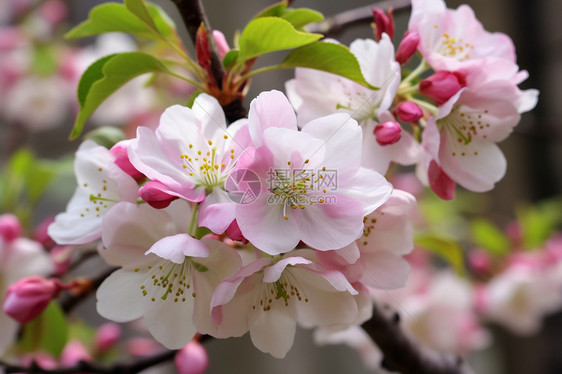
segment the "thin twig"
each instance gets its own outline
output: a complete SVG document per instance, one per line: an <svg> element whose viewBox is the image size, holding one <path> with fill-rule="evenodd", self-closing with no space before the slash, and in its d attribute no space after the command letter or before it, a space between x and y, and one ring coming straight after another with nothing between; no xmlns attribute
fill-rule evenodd
<svg viewBox="0 0 562 374"><path fill-rule="evenodd" d="M440 354L422 347L406 335L399 325L400 319L398 314L389 310L383 310L375 304L373 311L373 315L371 319L363 324L362 327L369 335L381 350L384 356L382 367L390 371L406 374L473 374L473 372L460 357L444 354Z"/></svg>
<svg viewBox="0 0 562 374"><path fill-rule="evenodd" d="M312 32L317 32L322 34L326 37L334 37L340 34L351 26L361 24L373 22L373 15L371 9L375 7L386 11L391 8L393 9L395 14L399 12L409 10L411 6L411 0L386 0L384 1L380 1L372 5L360 7L343 12L330 17L319 23L312 25L307 29Z"/></svg>
<svg viewBox="0 0 562 374"><path fill-rule="evenodd" d="M89 296L92 292L96 291L103 281L113 272L118 268L112 267L113 268L108 268L100 273L96 276L92 278L87 280L89 284L88 288L77 294L70 292L65 293L61 298L60 303L61 307L65 313L69 313L72 309Z"/></svg>

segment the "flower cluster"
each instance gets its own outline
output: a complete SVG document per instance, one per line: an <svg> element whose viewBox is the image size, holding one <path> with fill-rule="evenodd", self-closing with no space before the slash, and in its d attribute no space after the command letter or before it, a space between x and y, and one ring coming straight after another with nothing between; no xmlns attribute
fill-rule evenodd
<svg viewBox="0 0 562 374"><path fill-rule="evenodd" d="M86 244L101 238L103 246L99 253L110 264L121 268L106 279L97 292L99 314L115 321L124 322L142 317L151 334L168 348L182 348L198 332L222 338L241 335L249 331L255 346L277 357L283 357L291 347L296 326L347 325L361 322L369 317L370 309L367 294L369 288L395 288L404 285L409 267L401 257L413 248L410 218L416 200L406 192L394 190L382 175L361 165L363 134L358 123L347 114L335 114L317 118L298 129L296 116L289 102L280 91L263 92L251 103L249 117L227 126L222 109L215 99L205 94L198 95L191 109L174 105L164 112L156 130L139 126L136 138L118 143L110 150L89 141L84 142L76 154L75 169L78 185L65 213L59 214L49 229L50 236L59 244Z"/></svg>
<svg viewBox="0 0 562 374"><path fill-rule="evenodd" d="M455 10L447 9L442 0L420 0L412 2L412 12L408 29L396 52L391 42L394 30L392 16L379 11L375 15L378 43L371 39L353 41L350 48L359 62L363 74L368 83L380 89L374 91L335 75L304 69L297 69L295 79L287 83L288 94L297 109L299 121L306 122L315 117L336 111L348 113L360 123L364 134L363 163L382 173L387 172L390 161L405 165L417 165L417 174L421 181L430 186L437 195L446 200L453 199L456 184L472 191L481 192L491 190L506 172L506 160L496 143L505 139L519 121L520 114L530 110L537 104L538 91L533 89L522 91L517 87L528 75L526 71L520 71L516 63L515 50L510 38L503 34L486 32L469 7L464 5ZM416 51L422 56L419 65L411 71L404 69L404 65L410 61Z"/></svg>

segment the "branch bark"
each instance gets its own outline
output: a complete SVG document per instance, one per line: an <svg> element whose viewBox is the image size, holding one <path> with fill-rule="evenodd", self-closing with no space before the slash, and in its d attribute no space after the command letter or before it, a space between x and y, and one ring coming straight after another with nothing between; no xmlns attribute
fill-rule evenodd
<svg viewBox="0 0 562 374"><path fill-rule="evenodd" d="M473 372L460 357L451 355L441 354L425 349L408 337L400 327L400 319L398 314L392 311L386 311L375 305L373 309L373 317L361 326L369 335L381 350L384 356L381 366L390 371L406 374L473 374Z"/></svg>
<svg viewBox="0 0 562 374"><path fill-rule="evenodd" d="M374 5L365 6L349 10L328 18L322 22L310 26L308 31L321 33L328 38L337 36L351 26L361 24L373 22L373 15L371 9L374 7L387 11L388 9L393 8L395 14L404 11L411 9L411 0L385 0L372 4Z"/></svg>
<svg viewBox="0 0 562 374"><path fill-rule="evenodd" d="M219 53L212 33L212 29L202 4L201 0L172 0L175 4L186 26L191 39L194 44L196 43L196 34L199 27L203 22L207 31L210 49L211 59L211 70L216 81L220 88L222 84L225 73ZM241 99L237 99L228 104L223 107L227 120L231 123L241 118L247 117L247 109L244 107Z"/></svg>

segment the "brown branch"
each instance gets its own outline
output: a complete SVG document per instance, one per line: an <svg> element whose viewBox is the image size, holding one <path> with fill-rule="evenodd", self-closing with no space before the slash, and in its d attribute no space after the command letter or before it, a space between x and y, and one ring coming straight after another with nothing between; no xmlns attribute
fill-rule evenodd
<svg viewBox="0 0 562 374"><path fill-rule="evenodd" d="M373 311L373 315L371 319L363 324L362 327L369 335L381 350L384 356L382 367L390 371L405 374L473 374L473 372L464 362L460 357L456 357L451 355L441 354L422 348L406 335L399 325L400 319L398 314L389 310L383 310L375 304Z"/></svg>
<svg viewBox="0 0 562 374"><path fill-rule="evenodd" d="M372 4L374 5L365 6L349 10L328 18L322 22L309 26L309 31L321 33L326 37L334 37L340 34L349 27L355 25L373 22L373 15L371 9L374 7L387 11L388 9L393 8L395 14L399 12L409 10L411 6L411 0L385 0Z"/></svg>
<svg viewBox="0 0 562 374"><path fill-rule="evenodd" d="M34 362L29 366L12 365L4 362L0 362L0 368L4 368L5 374L14 373L54 374L94 373L103 374L133 374L138 373L148 368L165 362L173 359L177 351L170 350L160 352L151 356L140 358L132 362L117 363L111 366L100 365L95 363L82 361L72 367L68 367L53 369L43 369Z"/></svg>
<svg viewBox="0 0 562 374"><path fill-rule="evenodd" d="M108 268L93 278L84 280L83 282L88 284L88 287L83 290L77 294L72 292L66 292L61 298L60 303L61 307L65 313L69 313L72 309L82 301L88 297L93 291L95 291L108 276L118 268L112 267L113 268Z"/></svg>
<svg viewBox="0 0 562 374"><path fill-rule="evenodd" d="M212 35L212 29L203 7L201 0L172 0L175 4L185 24L194 46L196 42L196 36L199 26L203 23L207 31L210 49L211 61L211 71L220 89L222 86L223 78L225 73L219 53L214 39ZM247 116L247 110L243 105L241 99L237 99L223 107L227 120L231 123L239 119Z"/></svg>

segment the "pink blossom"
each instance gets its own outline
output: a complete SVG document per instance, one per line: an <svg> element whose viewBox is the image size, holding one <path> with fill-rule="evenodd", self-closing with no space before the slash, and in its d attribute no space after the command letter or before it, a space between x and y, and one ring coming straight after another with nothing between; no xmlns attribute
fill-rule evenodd
<svg viewBox="0 0 562 374"><path fill-rule="evenodd" d="M4 304L3 309L6 314L23 324L29 322L34 319L43 312L53 298L57 296L61 289L60 284L57 280L47 279L37 276L31 276L20 280L8 287Z"/></svg>
<svg viewBox="0 0 562 374"><path fill-rule="evenodd" d="M316 119L305 125L301 132L297 130L294 114L286 98L278 90L260 94L250 105L249 126L256 149L252 154L248 153L239 161L238 168L251 170L260 180L260 190L255 200L245 204L237 204L235 214L240 230L246 239L268 254L280 254L291 250L301 241L314 248L321 250L342 248L356 239L361 234L363 217L381 205L390 195L391 187L379 173L361 167L361 128L348 115L341 113ZM284 127L277 127L281 123Z"/></svg>
<svg viewBox="0 0 562 374"><path fill-rule="evenodd" d="M115 323L109 322L100 326L96 331L95 340L94 342L97 352L105 352L109 350L114 347L118 340L121 338L122 332L121 326Z"/></svg>
<svg viewBox="0 0 562 374"><path fill-rule="evenodd" d="M487 32L476 18L472 9L466 5L462 5L456 10L447 9L444 0L412 0L412 13L410 18L408 30L419 34L420 38L418 49L422 55L434 70L456 71L462 67L467 68L474 68L473 63L486 58L498 58L515 63L515 53L513 44L510 38L504 34Z"/></svg>
<svg viewBox="0 0 562 374"><path fill-rule="evenodd" d="M400 121L407 122L415 123L416 122L423 117L423 110L419 106L419 105L413 102L409 101L405 101L398 104L394 111L397 117Z"/></svg>
<svg viewBox="0 0 562 374"><path fill-rule="evenodd" d="M92 356L84 344L78 340L70 340L66 345L63 350L61 354L60 363L63 367L71 367L76 365L80 362L83 361L87 362L92 360Z"/></svg>
<svg viewBox="0 0 562 374"><path fill-rule="evenodd" d="M0 237L6 242L10 242L16 239L22 235L22 228L20 223L16 216L9 214L2 214L0 217Z"/></svg>
<svg viewBox="0 0 562 374"><path fill-rule="evenodd" d="M192 340L184 347L178 351L174 359L176 369L179 374L201 374L205 372L209 364L209 359L206 348L196 340Z"/></svg>
<svg viewBox="0 0 562 374"><path fill-rule="evenodd" d="M353 295L358 293L339 271L327 271L317 264L317 260L312 250L299 250L283 256L276 261L270 258L261 258L242 268L236 275L221 282L214 293L211 302L213 321L218 324L218 337L240 336L249 330L252 341L257 348L278 358L283 358L292 345L297 322L306 327L352 323L357 319L358 307Z"/></svg>
<svg viewBox="0 0 562 374"><path fill-rule="evenodd" d="M217 30L212 30L212 34L217 46L219 54L222 60L229 51L230 51L230 47L224 35L221 31Z"/></svg>
<svg viewBox="0 0 562 374"><path fill-rule="evenodd" d="M386 13L381 9L376 8L372 8L372 11L376 28L375 29L375 40L380 41L383 33L385 33L392 39L394 35L394 31L395 27L394 20L392 13L392 9Z"/></svg>
<svg viewBox="0 0 562 374"><path fill-rule="evenodd" d="M378 143L383 146L390 145L394 144L400 140L401 136L402 129L399 123L395 121L388 121L383 123L376 126L373 132L375 136Z"/></svg>
<svg viewBox="0 0 562 374"><path fill-rule="evenodd" d="M395 57L396 61L402 65L406 64L414 54L416 52L420 39L419 35L415 32L407 32L406 34L400 43Z"/></svg>
<svg viewBox="0 0 562 374"><path fill-rule="evenodd" d="M436 73L425 79L420 82L419 89L420 93L434 100L438 105L444 104L462 88L466 85L464 77L458 73L452 73L445 71L437 71Z"/></svg>
<svg viewBox="0 0 562 374"><path fill-rule="evenodd" d="M131 163L128 156L127 151L128 146L131 140L124 140L115 144L110 150L110 154L115 157L114 163L118 166L125 172L133 178L138 181L143 179L144 175L136 169L134 167Z"/></svg>

